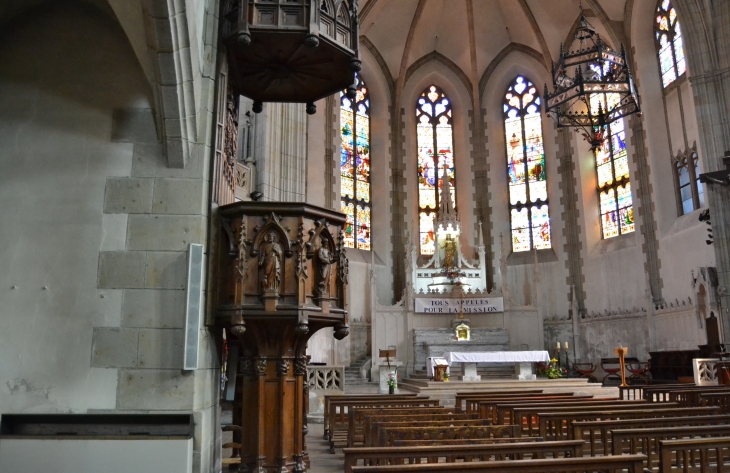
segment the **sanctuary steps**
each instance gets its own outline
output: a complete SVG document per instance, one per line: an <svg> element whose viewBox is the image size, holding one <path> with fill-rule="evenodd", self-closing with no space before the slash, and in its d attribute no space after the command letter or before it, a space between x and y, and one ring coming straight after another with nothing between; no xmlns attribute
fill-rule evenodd
<svg viewBox="0 0 730 473"><path fill-rule="evenodd" d="M604 387L597 383L589 383L587 379L570 378L526 380L506 379L489 379L476 382L467 382L452 380L448 382L439 382L422 379L408 378L400 382L398 387L402 393L411 392L421 395L426 395L433 399L441 400L443 406L454 406L456 392L516 392L535 389L541 389L545 393L564 393L569 392L578 395L592 395L597 398L608 397L619 397L619 391L617 387Z"/></svg>

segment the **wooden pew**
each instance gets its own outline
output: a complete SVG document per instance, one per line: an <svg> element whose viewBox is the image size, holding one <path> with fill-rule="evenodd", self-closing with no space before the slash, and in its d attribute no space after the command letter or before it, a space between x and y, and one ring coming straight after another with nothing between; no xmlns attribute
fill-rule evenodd
<svg viewBox="0 0 730 473"><path fill-rule="evenodd" d="M373 417L384 416L388 417L393 416L462 416L466 414L457 414L455 408L435 407L416 407L404 408L400 407L380 408L376 407L370 408L353 408L348 411L348 421L347 442L346 446L351 447L355 447L357 443L362 443L366 434L369 430L371 425L370 421Z"/></svg>
<svg viewBox="0 0 730 473"><path fill-rule="evenodd" d="M677 391L693 391L708 392L728 390L728 386L719 385L715 386L697 386L690 384L681 384L677 385L662 385L648 386L644 388L644 398L650 402L673 402L671 399L671 393Z"/></svg>
<svg viewBox="0 0 730 473"><path fill-rule="evenodd" d="M363 446L372 446L372 440L377 434L377 428L383 422L412 422L456 420L479 419L475 414L458 413L448 413L440 414L426 413L422 414L418 413L410 413L401 415L383 414L371 414L363 410ZM348 446L351 447L357 446L350 441L348 436Z"/></svg>
<svg viewBox="0 0 730 473"><path fill-rule="evenodd" d="M683 407L696 407L700 405L700 396L707 394L718 393L730 393L730 387L726 386L721 386L717 387L710 387L713 389L700 389L680 390L670 391L669 396L670 402L676 402Z"/></svg>
<svg viewBox="0 0 730 473"><path fill-rule="evenodd" d="M683 439L725 437L730 436L730 425L717 425L713 426L688 426L656 428L618 429L611 431L612 445L612 451L615 456L625 453L633 454L640 453L647 456L646 468L653 469L658 464L660 452L659 447L659 440L678 440Z"/></svg>
<svg viewBox="0 0 730 473"><path fill-rule="evenodd" d="M658 428L680 426L694 426L730 424L730 415L703 415L699 416L689 416L654 418L629 419L617 420L579 421L573 421L571 425L573 431L572 438L576 440L582 439L588 443L588 454L594 456L601 450L604 455L608 455L610 451L611 432L616 429L629 429L643 427Z"/></svg>
<svg viewBox="0 0 730 473"><path fill-rule="evenodd" d="M708 393L704 393L700 394L699 399L700 406L715 406L719 407L722 414L730 414L730 392L712 392Z"/></svg>
<svg viewBox="0 0 730 473"><path fill-rule="evenodd" d="M675 417L697 415L713 415L713 407L685 408L676 408L661 407L661 408L633 410L591 411L575 411L538 413L539 421L539 435L549 441L571 439L572 433L571 422L585 420L606 420Z"/></svg>
<svg viewBox="0 0 730 473"><path fill-rule="evenodd" d="M528 442L504 444L462 445L448 445L420 447L392 447L344 448L345 462L345 473L350 473L355 466L361 461L368 466L381 465L403 465L407 459L408 464L422 464L443 462L448 463L455 463L458 459L466 462L477 461L502 461L512 459L519 460L527 458L533 459L548 458L581 457L583 443L579 441L563 441L559 442Z"/></svg>
<svg viewBox="0 0 730 473"><path fill-rule="evenodd" d="M642 473L642 466L645 460L644 455L621 455L606 457L590 457L547 459L497 461L488 462L446 463L420 465L416 464L411 465L358 466L352 468L351 473L406 473L410 472L439 473L466 472L480 473L487 472L512 473L555 473L559 472L574 473L584 473L597 471L617 471L626 470L630 473Z"/></svg>
<svg viewBox="0 0 730 473"><path fill-rule="evenodd" d="M357 400L335 399L330 400L329 413L329 422L330 428L328 437L330 444L330 453L334 453L335 446L346 446L349 426L349 409L375 407L381 408L390 407L407 407L411 408L422 407L439 407L439 401L421 398L399 399L392 399L384 395L384 399L359 401Z"/></svg>
<svg viewBox="0 0 730 473"><path fill-rule="evenodd" d="M531 395L539 395L544 391L541 389L535 389L533 390L525 390L521 391L517 390L501 391L475 391L457 392L455 395L455 407L460 411L464 411L464 399L471 397L479 397L481 396L488 397L492 396L497 397L522 396Z"/></svg>
<svg viewBox="0 0 730 473"><path fill-rule="evenodd" d="M539 424L535 424L538 419L538 412L566 412L602 410L626 410L658 408L647 403L639 401L615 401L615 402L603 403L587 406L575 405L577 406L554 404L548 406L528 405L511 408L511 416L514 424L523 426L523 434L530 436L538 435L537 430ZM666 404L662 407L677 407L676 404Z"/></svg>
<svg viewBox="0 0 730 473"><path fill-rule="evenodd" d="M467 412L469 413L478 411L478 405L479 401L485 400L503 399L508 400L544 398L568 398L573 396L573 393L557 393L553 394L539 393L528 393L526 394L494 394L466 395L461 397L456 403L457 406L462 406L462 412Z"/></svg>
<svg viewBox="0 0 730 473"><path fill-rule="evenodd" d="M323 438L328 441L329 437L329 406L332 399L364 400L375 400L380 399L384 396L397 396L398 399L405 398L415 398L417 393L409 393L405 394L392 395L382 394L357 394L349 395L345 394L339 395L324 395L324 410L323 414L324 430L324 434Z"/></svg>
<svg viewBox="0 0 730 473"><path fill-rule="evenodd" d="M486 444L531 442L541 442L544 440L539 437L519 437L517 438L501 437L499 438L460 439L439 439L417 440L397 440L393 442L393 447L418 446L443 445L463 445Z"/></svg>
<svg viewBox="0 0 730 473"><path fill-rule="evenodd" d="M718 437L716 438L708 438L685 440L660 440L659 472L664 473L687 472L711 472L724 473L730 471L730 437ZM710 466L711 462L718 464Z"/></svg>
<svg viewBox="0 0 730 473"><path fill-rule="evenodd" d="M575 396L570 393L565 394L561 393L556 394L543 394L536 396L515 396L511 397L497 396L492 397L484 396L469 398L466 399L466 413L475 413L480 412L480 405L484 402L501 402L505 403L530 402L561 402L564 400L582 400L593 399L592 395Z"/></svg>
<svg viewBox="0 0 730 473"><path fill-rule="evenodd" d="M646 401L620 401L614 398L609 399L577 398L565 399L555 400L551 402L545 401L520 401L516 403L500 401L497 404L491 401L481 402L479 411L480 417L491 414L491 418L496 425L517 423L513 417L513 410L525 407L564 407L593 406L624 405L624 403L642 403L646 405Z"/></svg>
<svg viewBox="0 0 730 473"><path fill-rule="evenodd" d="M376 425L376 431L375 435L368 439L370 443L363 446L373 447L382 446L387 442L384 436L387 436L390 429L399 428L443 427L466 427L473 426L477 427L484 426L490 426L490 421L481 419L458 419L447 421L417 421L395 422L381 422Z"/></svg>
<svg viewBox="0 0 730 473"><path fill-rule="evenodd" d="M440 439L481 438L520 437L520 430L518 426L473 426L453 427L449 426L431 427L410 427L379 428L378 437L382 441L377 445L372 446L391 446L397 440Z"/></svg>

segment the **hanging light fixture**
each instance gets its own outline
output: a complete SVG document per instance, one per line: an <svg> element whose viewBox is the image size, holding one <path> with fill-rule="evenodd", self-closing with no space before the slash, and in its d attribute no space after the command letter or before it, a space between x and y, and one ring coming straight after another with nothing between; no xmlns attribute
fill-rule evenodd
<svg viewBox="0 0 730 473"><path fill-rule="evenodd" d="M639 97L635 87L623 44L619 53L602 42L600 36L586 18L581 9L581 18L574 37L580 44L579 50L566 52L561 44L559 62L552 65L553 88L554 92L550 95L546 83L544 94L545 113L554 118L559 128L573 128L589 142L592 150L599 149L606 139L607 125L619 119L640 112Z"/></svg>

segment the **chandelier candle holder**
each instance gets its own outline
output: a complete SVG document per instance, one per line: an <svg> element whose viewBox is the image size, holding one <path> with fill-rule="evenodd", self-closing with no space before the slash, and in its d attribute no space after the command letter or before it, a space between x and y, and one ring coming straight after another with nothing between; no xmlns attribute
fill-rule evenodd
<svg viewBox="0 0 730 473"><path fill-rule="evenodd" d="M566 52L561 42L559 62L552 64L553 94L549 92L546 83L544 93L544 106L546 115L553 117L559 128L574 128L590 145L592 150L599 149L606 139L607 133L607 125L617 120L640 112L640 99L633 80L623 44L620 51L615 51L604 43L592 25L581 15L580 23L576 31L575 38L580 44L579 50Z"/></svg>

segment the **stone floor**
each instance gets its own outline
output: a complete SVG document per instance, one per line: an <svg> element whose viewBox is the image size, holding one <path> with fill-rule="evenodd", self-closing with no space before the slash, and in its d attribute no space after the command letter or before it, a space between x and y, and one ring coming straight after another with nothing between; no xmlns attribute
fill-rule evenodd
<svg viewBox="0 0 730 473"><path fill-rule="evenodd" d="M338 449L336 454L329 454L329 445L323 438L323 424L308 424L309 432L307 436L307 446L310 456L311 467L307 472L314 473L343 473L344 469L344 456L342 449Z"/></svg>

